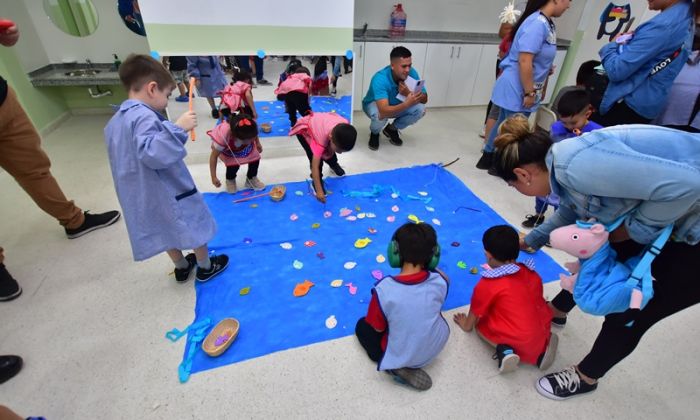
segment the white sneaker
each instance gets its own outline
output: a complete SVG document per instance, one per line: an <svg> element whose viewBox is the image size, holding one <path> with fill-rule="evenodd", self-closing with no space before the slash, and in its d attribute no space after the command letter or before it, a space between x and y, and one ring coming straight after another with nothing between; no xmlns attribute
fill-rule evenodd
<svg viewBox="0 0 700 420"><path fill-rule="evenodd" d="M264 189L265 189L266 185L258 179L257 175L256 177L250 178L251 179L246 179L245 184L245 188L248 189L252 189L256 191L260 191Z"/></svg>
<svg viewBox="0 0 700 420"><path fill-rule="evenodd" d="M227 192L233 194L237 192L237 187L235 179L231 180L226 179L226 188Z"/></svg>
<svg viewBox="0 0 700 420"><path fill-rule="evenodd" d="M480 130L479 137L486 139L485 138L485 127L486 126L482 127L481 132Z"/></svg>

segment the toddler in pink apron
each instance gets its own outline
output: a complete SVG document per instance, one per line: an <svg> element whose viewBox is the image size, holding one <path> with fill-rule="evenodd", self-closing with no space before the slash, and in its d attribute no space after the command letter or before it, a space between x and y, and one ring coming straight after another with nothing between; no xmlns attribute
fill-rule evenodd
<svg viewBox="0 0 700 420"><path fill-rule="evenodd" d="M226 86L223 90L218 92L221 96L221 114L226 120L232 114L238 113L251 115L254 120L257 120L257 114L252 93L252 77L248 71L242 70L234 73L233 79L233 83Z"/></svg>
<svg viewBox="0 0 700 420"><path fill-rule="evenodd" d="M254 119L246 114L232 115L207 133L212 139L212 150L209 162L211 179L214 186L220 187L221 183L216 174L217 163L219 159L226 165L226 183L227 191L231 193L237 192L236 175L241 165L248 164L248 169L244 188L259 191L265 189L265 184L258 179L257 174L261 158L262 146L258 137L258 128Z"/></svg>

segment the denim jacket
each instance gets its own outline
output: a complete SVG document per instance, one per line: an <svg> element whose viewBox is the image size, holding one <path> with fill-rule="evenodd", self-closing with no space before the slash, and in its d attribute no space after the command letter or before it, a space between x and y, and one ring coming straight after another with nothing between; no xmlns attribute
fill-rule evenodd
<svg viewBox="0 0 700 420"><path fill-rule="evenodd" d="M623 99L629 107L645 118L654 119L664 107L672 83L685 64L689 51L688 40L693 41L689 36L692 29L691 2L687 0L682 0L638 27L632 39L625 45L621 47L613 41L602 47L599 53L604 68L610 81L603 98L600 108L602 114L607 113L615 103ZM652 76L652 70L673 55L685 41L686 45L675 58Z"/></svg>
<svg viewBox="0 0 700 420"><path fill-rule="evenodd" d="M537 249L546 243L550 232L558 227L593 218L606 224L624 215L628 216L624 223L632 239L641 244L651 243L666 225L674 224L674 240L692 244L700 243L700 134L689 133L650 125L627 125L611 127L591 132L576 138L564 140L552 146L546 158L552 191L560 196L560 206L551 218L535 229L525 239L526 244Z"/></svg>

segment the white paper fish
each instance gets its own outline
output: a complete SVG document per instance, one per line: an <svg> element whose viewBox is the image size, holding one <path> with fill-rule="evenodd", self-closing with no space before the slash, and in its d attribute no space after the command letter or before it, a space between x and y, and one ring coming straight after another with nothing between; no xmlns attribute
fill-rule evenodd
<svg viewBox="0 0 700 420"><path fill-rule="evenodd" d="M294 247L293 246L291 243L287 242L280 244L280 247L286 250L290 250Z"/></svg>
<svg viewBox="0 0 700 420"><path fill-rule="evenodd" d="M358 263L351 261L344 263L344 268L348 270L350 270L356 267Z"/></svg>

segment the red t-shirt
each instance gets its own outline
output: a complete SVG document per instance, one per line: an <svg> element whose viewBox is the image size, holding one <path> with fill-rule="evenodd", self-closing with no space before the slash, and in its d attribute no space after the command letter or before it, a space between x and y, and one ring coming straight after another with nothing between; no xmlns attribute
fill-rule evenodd
<svg viewBox="0 0 700 420"><path fill-rule="evenodd" d="M479 318L476 328L486 339L495 344L506 344L512 347L524 362L534 364L545 349L550 335L550 325L553 314L543 298L542 280L538 274L523 264L517 263L520 268L518 272L495 278L482 277L474 288L471 304L471 312Z"/></svg>
<svg viewBox="0 0 700 420"><path fill-rule="evenodd" d="M387 329L387 321L381 309L375 290L372 288L372 295L367 314L365 318L366 322L376 330L384 333L382 339L381 344L382 350L386 351L388 338ZM428 279L430 273L426 271L422 271L414 274L394 276L393 277L396 281L407 284L418 284Z"/></svg>

